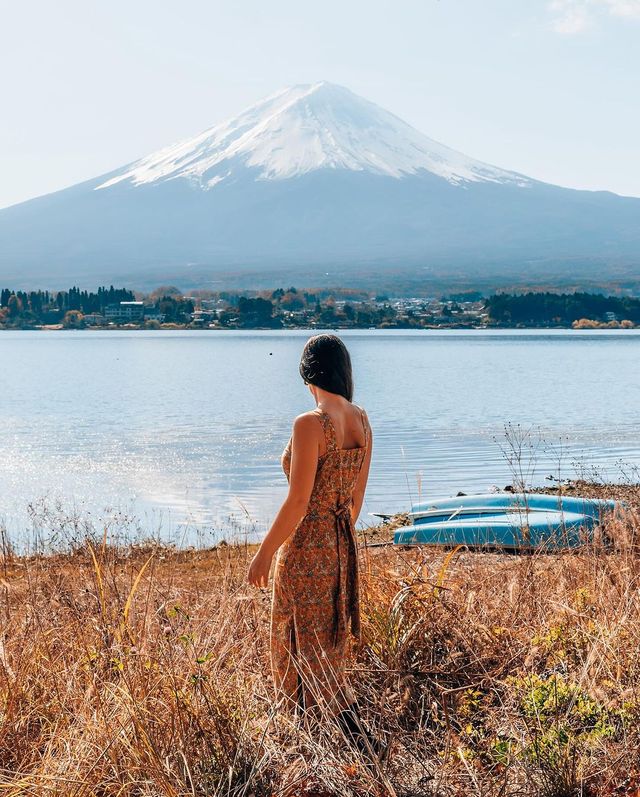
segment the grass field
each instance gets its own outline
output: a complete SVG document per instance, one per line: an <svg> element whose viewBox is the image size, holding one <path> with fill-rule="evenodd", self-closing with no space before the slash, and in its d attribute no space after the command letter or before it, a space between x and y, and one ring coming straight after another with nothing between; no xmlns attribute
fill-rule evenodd
<svg viewBox="0 0 640 797"><path fill-rule="evenodd" d="M248 587L245 578L253 547L222 545L210 550L181 550L153 545L115 545L95 534L76 541L69 552L19 557L5 544L0 566L0 794L96 796L269 795L465 795L640 795L640 489L574 485L573 492L624 497L632 508L607 524L608 544L601 538L576 553L525 556L368 546L390 534L385 527L361 533L363 643L354 658L351 679L369 728L389 744L384 763L355 752L332 720L303 725L274 709L268 662L269 593Z"/></svg>

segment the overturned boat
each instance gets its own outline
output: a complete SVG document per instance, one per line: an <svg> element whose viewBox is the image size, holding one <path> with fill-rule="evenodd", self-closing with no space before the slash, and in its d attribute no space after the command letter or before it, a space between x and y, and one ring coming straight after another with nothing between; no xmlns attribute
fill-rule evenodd
<svg viewBox="0 0 640 797"><path fill-rule="evenodd" d="M591 538L594 527L601 523L604 516L621 506L621 502L592 498L520 492L504 492L459 496L428 501L414 505L409 514L413 524L398 528L394 534L394 545L416 545L420 544L452 546L461 545L476 548L522 550L575 548Z"/></svg>

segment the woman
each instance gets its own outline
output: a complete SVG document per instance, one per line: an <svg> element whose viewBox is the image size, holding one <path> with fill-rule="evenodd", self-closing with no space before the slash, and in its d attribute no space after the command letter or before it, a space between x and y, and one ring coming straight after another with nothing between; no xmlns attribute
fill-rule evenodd
<svg viewBox="0 0 640 797"><path fill-rule="evenodd" d="M299 372L314 398L317 408L295 418L292 435L282 455L282 465L289 482L289 492L250 566L248 580L255 586L266 587L273 556L278 552L274 576L271 621L271 665L277 692L286 704L306 710L319 703L331 709L356 741L361 740L363 732L345 676L350 634L357 641L360 634L357 548L353 529L362 505L371 459L371 431L365 411L352 403L353 383L350 356L343 342L334 335L322 334L311 338L304 347Z"/></svg>

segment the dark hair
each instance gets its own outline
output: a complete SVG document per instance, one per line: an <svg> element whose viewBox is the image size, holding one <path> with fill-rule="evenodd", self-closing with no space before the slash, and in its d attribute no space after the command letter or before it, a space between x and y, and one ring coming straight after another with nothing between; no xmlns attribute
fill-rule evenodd
<svg viewBox="0 0 640 797"><path fill-rule="evenodd" d="M343 341L337 336L330 334L320 334L309 339L304 348L301 359L299 369L300 374L304 381L329 392L340 395L351 402L353 398L353 381L351 361L349 353Z"/></svg>

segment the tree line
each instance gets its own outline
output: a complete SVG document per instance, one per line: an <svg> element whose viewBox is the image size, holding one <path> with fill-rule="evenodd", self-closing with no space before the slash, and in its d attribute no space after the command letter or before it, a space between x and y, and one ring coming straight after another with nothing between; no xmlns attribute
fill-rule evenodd
<svg viewBox="0 0 640 797"><path fill-rule="evenodd" d="M603 322L610 321L612 315L619 321L627 320L635 325L640 323L640 298L609 296L582 292L570 293L528 292L521 294L495 294L486 299L485 306L490 321L499 325L562 326L570 326L579 321L587 319Z"/></svg>
<svg viewBox="0 0 640 797"><path fill-rule="evenodd" d="M49 323L55 323L63 318L68 311L76 311L84 315L103 312L108 305L136 299L133 292L127 289L110 287L99 287L96 292L92 292L73 287L68 290L56 291L41 290L33 291L12 290L8 288L0 289L0 322L18 321L23 325Z"/></svg>

